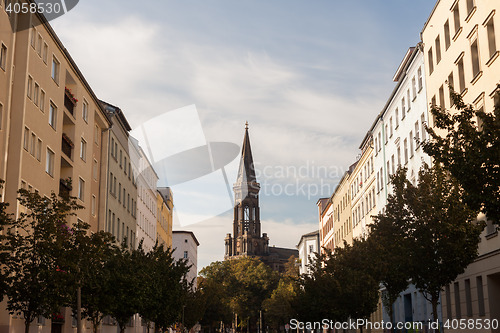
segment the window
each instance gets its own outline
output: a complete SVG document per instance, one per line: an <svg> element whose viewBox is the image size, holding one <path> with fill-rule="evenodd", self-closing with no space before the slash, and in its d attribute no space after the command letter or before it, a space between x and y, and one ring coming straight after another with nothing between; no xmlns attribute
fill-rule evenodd
<svg viewBox="0 0 500 333"><path fill-rule="evenodd" d="M397 161L399 167L401 164L401 151L399 146L398 145L397 152Z"/></svg>
<svg viewBox="0 0 500 333"><path fill-rule="evenodd" d="M393 135L393 120L391 116L389 121L390 127L390 137L394 136Z"/></svg>
<svg viewBox="0 0 500 333"><path fill-rule="evenodd" d="M375 137L374 142L375 155L379 154L378 153L378 142L377 137Z"/></svg>
<svg viewBox="0 0 500 333"><path fill-rule="evenodd" d="M0 66L4 71L6 68L7 52L7 48L2 42L0 53Z"/></svg>
<svg viewBox="0 0 500 333"><path fill-rule="evenodd" d="M475 7L475 5L474 0L467 0L466 5L467 3L467 15L469 16L472 12Z"/></svg>
<svg viewBox="0 0 500 333"><path fill-rule="evenodd" d="M88 103L84 100L82 104L82 117L85 122L88 122Z"/></svg>
<svg viewBox="0 0 500 333"><path fill-rule="evenodd" d="M30 43L31 45L35 50L36 36L37 33L35 28L32 24L31 31L31 36L30 41L31 39Z"/></svg>
<svg viewBox="0 0 500 333"><path fill-rule="evenodd" d="M45 108L44 109L45 103L45 91L41 90L40 92L40 96L39 107L42 112L44 112Z"/></svg>
<svg viewBox="0 0 500 333"><path fill-rule="evenodd" d="M407 92L407 112L409 112L411 107L410 101L411 101L410 89L408 89Z"/></svg>
<svg viewBox="0 0 500 333"><path fill-rule="evenodd" d="M184 259L188 259L188 251L184 251Z"/></svg>
<svg viewBox="0 0 500 333"><path fill-rule="evenodd" d="M423 82L422 71L421 67L419 67L417 72L418 78L418 91L420 92L423 87Z"/></svg>
<svg viewBox="0 0 500 333"><path fill-rule="evenodd" d="M33 100L34 104L38 106L39 105L39 101L40 87L38 84L38 83L35 82L34 91Z"/></svg>
<svg viewBox="0 0 500 333"><path fill-rule="evenodd" d="M433 54L432 47L431 47L428 52L428 58L429 70L429 74L433 74L432 73L434 69L433 64Z"/></svg>
<svg viewBox="0 0 500 333"><path fill-rule="evenodd" d="M115 157L114 156L114 138L112 138L111 141L111 156Z"/></svg>
<svg viewBox="0 0 500 333"><path fill-rule="evenodd" d="M466 308L467 316L470 317L472 316L472 307L471 290L470 279L465 279L465 292L466 304Z"/></svg>
<svg viewBox="0 0 500 333"><path fill-rule="evenodd" d="M32 99L33 82L33 78L30 76L28 76L28 77L27 94L28 98Z"/></svg>
<svg viewBox="0 0 500 333"><path fill-rule="evenodd" d="M383 169L381 166L380 171L380 181L381 179L380 186L380 190L383 190L384 186L383 181Z"/></svg>
<svg viewBox="0 0 500 333"><path fill-rule="evenodd" d="M54 81L58 84L59 82L59 78L60 64L58 60L53 55L52 63L52 67L51 76Z"/></svg>
<svg viewBox="0 0 500 333"><path fill-rule="evenodd" d="M478 44L477 39L473 41L470 48L471 50L471 56L472 66L473 78L474 78L479 74L480 70L480 64L479 57Z"/></svg>
<svg viewBox="0 0 500 333"><path fill-rule="evenodd" d="M38 33L37 48L37 52L39 56L41 56L42 50L42 46L43 40L41 35L39 34Z"/></svg>
<svg viewBox="0 0 500 333"><path fill-rule="evenodd" d="M120 150L119 159L119 163L121 169L122 167L122 150Z"/></svg>
<svg viewBox="0 0 500 333"><path fill-rule="evenodd" d="M81 178L79 177L78 197L81 201L84 201L85 189L85 181Z"/></svg>
<svg viewBox="0 0 500 333"><path fill-rule="evenodd" d="M47 64L48 54L48 44L44 42L43 49L42 57L45 64Z"/></svg>
<svg viewBox="0 0 500 333"><path fill-rule="evenodd" d="M460 23L460 16L458 3L458 1L453 9L454 24L455 32L455 36L459 32L461 28Z"/></svg>
<svg viewBox="0 0 500 333"><path fill-rule="evenodd" d="M450 106L453 106L454 104L453 100L452 93L454 90L454 83L453 72L451 72L448 77L449 93L450 102Z"/></svg>
<svg viewBox="0 0 500 333"><path fill-rule="evenodd" d="M42 142L40 138L38 138L36 152L36 157L38 161L41 161L42 146Z"/></svg>
<svg viewBox="0 0 500 333"><path fill-rule="evenodd" d="M444 88L442 84L439 89L440 106L441 108L445 108L444 93Z"/></svg>
<svg viewBox="0 0 500 333"><path fill-rule="evenodd" d="M399 110L397 107L395 110L395 128L397 129L399 126Z"/></svg>
<svg viewBox="0 0 500 333"><path fill-rule="evenodd" d="M95 125L94 136L94 140L96 145L99 145L99 135L100 129L98 125Z"/></svg>
<svg viewBox="0 0 500 333"><path fill-rule="evenodd" d="M408 160L408 149L407 140L405 137L404 142L404 163L407 164Z"/></svg>
<svg viewBox="0 0 500 333"><path fill-rule="evenodd" d="M56 125L57 113L57 109L55 105L51 102L50 104L49 117L49 125L53 128L55 129Z"/></svg>
<svg viewBox="0 0 500 333"><path fill-rule="evenodd" d="M425 141L426 139L426 134L425 123L426 123L425 119L425 115L423 112L421 115L421 120L422 136L422 141Z"/></svg>
<svg viewBox="0 0 500 333"><path fill-rule="evenodd" d="M464 70L463 57L458 61L457 65L458 69L459 87L459 93L463 93L463 92L465 89L465 81Z"/></svg>
<svg viewBox="0 0 500 333"><path fill-rule="evenodd" d="M392 168L391 173L391 174L395 174L395 158L393 154L391 157Z"/></svg>
<svg viewBox="0 0 500 333"><path fill-rule="evenodd" d="M47 147L46 156L46 173L53 177L54 171L54 163L55 155L53 151L48 148Z"/></svg>
<svg viewBox="0 0 500 333"><path fill-rule="evenodd" d="M489 57L492 58L495 54L497 50L496 45L495 34L495 30L494 25L493 18L492 16L486 25L488 41L489 53Z"/></svg>
<svg viewBox="0 0 500 333"><path fill-rule="evenodd" d="M379 152L381 149L381 142L382 144L381 136L381 132L378 133L379 148Z"/></svg>
<svg viewBox="0 0 500 333"><path fill-rule="evenodd" d="M84 161L86 161L86 151L87 143L82 137L81 141L80 150L80 158Z"/></svg>
<svg viewBox="0 0 500 333"><path fill-rule="evenodd" d="M29 128L25 127L24 132L23 148L27 151L28 151L29 147Z"/></svg>
<svg viewBox="0 0 500 333"><path fill-rule="evenodd" d="M412 92L415 100L417 94L416 79L414 76L412 79Z"/></svg>
<svg viewBox="0 0 500 333"><path fill-rule="evenodd" d="M91 208L91 212L92 216L95 216L96 214L96 196L94 195L92 195Z"/></svg>
<svg viewBox="0 0 500 333"><path fill-rule="evenodd" d="M35 156L36 140L36 134L32 132L31 134L30 147L30 154L33 156Z"/></svg>
<svg viewBox="0 0 500 333"><path fill-rule="evenodd" d="M440 37L439 34L435 40L436 58L436 64L440 64L439 63L441 59L441 54L440 41Z"/></svg>
<svg viewBox="0 0 500 333"><path fill-rule="evenodd" d="M124 160L124 172L126 176L127 173L127 158L125 155Z"/></svg>
<svg viewBox="0 0 500 333"><path fill-rule="evenodd" d="M388 126L386 123L385 128L385 142L387 145L388 141Z"/></svg>
<svg viewBox="0 0 500 333"><path fill-rule="evenodd" d="M98 174L98 162L95 158L93 161L93 179L96 180L97 180Z"/></svg>
<svg viewBox="0 0 500 333"><path fill-rule="evenodd" d="M119 183L118 196L118 202L121 203L121 193L122 193L121 191L122 187L121 183Z"/></svg>
<svg viewBox="0 0 500 333"><path fill-rule="evenodd" d="M444 32L445 46L445 50L447 50L449 48L450 44L450 30L449 21L448 19L445 23L444 28Z"/></svg>
<svg viewBox="0 0 500 333"><path fill-rule="evenodd" d="M113 193L113 173L110 173L110 183L109 185L110 189L110 193L114 194Z"/></svg>
<svg viewBox="0 0 500 333"><path fill-rule="evenodd" d="M418 148L420 140L419 125L418 119L415 123L415 137L417 144L417 148Z"/></svg>
<svg viewBox="0 0 500 333"><path fill-rule="evenodd" d="M409 135L410 149L410 158L413 157L413 133L411 130Z"/></svg>
<svg viewBox="0 0 500 333"><path fill-rule="evenodd" d="M405 99L403 96L401 103L402 115L402 119L404 119L406 115L406 106Z"/></svg>
<svg viewBox="0 0 500 333"><path fill-rule="evenodd" d="M436 96L434 95L431 99L431 106L433 106L433 107L437 105L436 100Z"/></svg>

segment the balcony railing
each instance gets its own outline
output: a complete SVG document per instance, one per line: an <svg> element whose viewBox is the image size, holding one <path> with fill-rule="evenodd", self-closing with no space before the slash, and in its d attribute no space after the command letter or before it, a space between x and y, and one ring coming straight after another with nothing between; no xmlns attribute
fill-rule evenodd
<svg viewBox="0 0 500 333"><path fill-rule="evenodd" d="M67 138L63 135L62 139L61 148L62 152L68 157L71 159L72 159L72 154L73 144L70 142L69 142Z"/></svg>
<svg viewBox="0 0 500 333"><path fill-rule="evenodd" d="M68 185L66 180L62 179L60 179L59 190L59 196L63 197L64 198L68 198L72 189L72 187Z"/></svg>
<svg viewBox="0 0 500 333"><path fill-rule="evenodd" d="M64 101L64 105L66 108L71 114L72 115L74 115L75 104L76 104L73 99L67 91L65 92Z"/></svg>

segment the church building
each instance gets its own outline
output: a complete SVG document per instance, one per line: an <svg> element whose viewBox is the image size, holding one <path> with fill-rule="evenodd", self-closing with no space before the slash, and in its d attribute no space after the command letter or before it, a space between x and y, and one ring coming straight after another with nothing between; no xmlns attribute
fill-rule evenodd
<svg viewBox="0 0 500 333"><path fill-rule="evenodd" d="M259 198L260 185L257 181L253 161L248 130L248 123L246 123L245 134L243 142L242 152L237 179L233 187L235 197L233 227L233 234L228 234L225 238L225 260L243 257L253 257L258 258L268 265L274 270L280 272L285 272L285 265L292 256L298 258L298 251L295 249L291 249L275 247L269 247L269 238L267 233L261 233Z"/></svg>

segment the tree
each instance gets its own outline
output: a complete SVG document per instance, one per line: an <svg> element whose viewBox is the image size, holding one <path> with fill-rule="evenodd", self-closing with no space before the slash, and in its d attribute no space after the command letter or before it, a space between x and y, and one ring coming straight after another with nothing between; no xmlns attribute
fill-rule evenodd
<svg viewBox="0 0 500 333"><path fill-rule="evenodd" d="M365 240L355 240L352 245L344 244L343 248L337 247L333 253L328 250L317 257L315 261L309 266L311 273L302 275L300 289L294 305L298 311L299 318L304 321L320 321L325 318L337 321L345 321L351 318L366 318L376 309L378 301L378 282L373 274L375 270L373 261L370 255L370 249Z"/></svg>
<svg viewBox="0 0 500 333"><path fill-rule="evenodd" d="M390 233L394 233L394 241L402 244L401 250L405 250L409 260L408 263L396 253L387 252L383 259L387 261L388 273L399 274L398 269L408 270L409 276L412 282L432 304L434 320L437 320L437 307L442 288L452 282L476 258L480 233L483 227L483 223L474 223L477 213L462 201L463 190L455 179L438 164L434 164L432 168L425 165L420 169L418 183L414 185L406 179L406 169L399 169L392 179L394 186L394 193L384 213L378 216L375 231L375 237L384 231L380 229L385 224L389 225L388 238L383 237L382 242L391 242ZM389 249L399 245L382 244ZM398 280L401 288L405 284ZM398 289L395 286L393 297Z"/></svg>
<svg viewBox="0 0 500 333"><path fill-rule="evenodd" d="M290 320L296 314L293 303L298 291L299 286L296 280L282 277L279 282L277 287L272 292L271 296L264 301L262 306L265 311L266 321L276 328L289 322Z"/></svg>
<svg viewBox="0 0 500 333"><path fill-rule="evenodd" d="M0 302L2 302L7 290L8 277L5 271L5 266L10 256L10 253L5 245L6 236L5 238L6 231L6 227L13 224L13 214L8 213L7 211L9 204L3 201L0 201ZM3 187L4 181L0 179L0 191Z"/></svg>
<svg viewBox="0 0 500 333"><path fill-rule="evenodd" d="M399 296L407 287L409 283L411 263L408 254L412 245L406 235L410 214L403 198L403 191L406 180L406 168L391 177L391 182L394 190L393 194L389 195L386 207L385 212L374 216L374 222L370 227L370 232L367 241L371 250L369 251L371 259L375 262L374 266L375 270L374 274L385 289L382 294L382 302L389 316L391 323L394 323L393 305Z"/></svg>
<svg viewBox="0 0 500 333"><path fill-rule="evenodd" d="M29 327L32 321L39 316L50 317L52 313L59 312L60 307L70 304L71 295L68 289L70 282L69 275L64 266L65 262L63 255L66 242L71 232L70 228L66 222L69 216L74 215L74 210L81 208L74 199L69 197L60 199L53 193L50 198L42 197L37 193L31 193L25 190L19 190L20 215L18 219L12 220L5 238L5 244L9 257L4 268L6 273L9 277L7 288L7 309L12 314L22 315L24 319L25 333L29 333Z"/></svg>
<svg viewBox="0 0 500 333"><path fill-rule="evenodd" d="M432 106L431 111L435 120L435 126L438 131L427 126L431 139L423 143L423 150L432 157L456 178L465 191L462 194L464 200L472 209L480 210L494 223L498 225L500 221L500 104L497 102L493 112L486 112L482 110L476 110L470 105L466 105L463 101L461 95L451 91L452 99L457 112L449 111L437 106ZM496 101L500 101L500 92L498 92Z"/></svg>
<svg viewBox="0 0 500 333"><path fill-rule="evenodd" d="M142 247L142 241L137 249L129 249L124 241L120 247L116 247L113 254L104 266L105 269L109 275L106 292L110 297L109 307L106 314L110 315L117 321L121 333L125 332L126 326L132 316L140 311L145 301L147 301L147 280L148 268L146 255Z"/></svg>
<svg viewBox="0 0 500 333"><path fill-rule="evenodd" d="M165 330L170 326L179 320L183 306L186 306L188 298L190 299L192 292L193 283L187 281L186 276L190 267L186 260L175 260L172 255L172 250L169 248L166 249L161 245L156 244L152 251L147 254L145 259L148 274L144 278L143 282L146 292L144 301L138 312L147 323L154 322L156 331Z"/></svg>

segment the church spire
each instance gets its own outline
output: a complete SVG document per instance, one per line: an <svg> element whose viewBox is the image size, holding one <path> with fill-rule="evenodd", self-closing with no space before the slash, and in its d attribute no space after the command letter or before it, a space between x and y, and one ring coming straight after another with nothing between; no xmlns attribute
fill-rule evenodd
<svg viewBox="0 0 500 333"><path fill-rule="evenodd" d="M248 130L248 122L246 122L245 127L245 134L242 149L241 159L238 173L238 177L236 182L237 184L246 183L256 182L255 168L254 167Z"/></svg>

